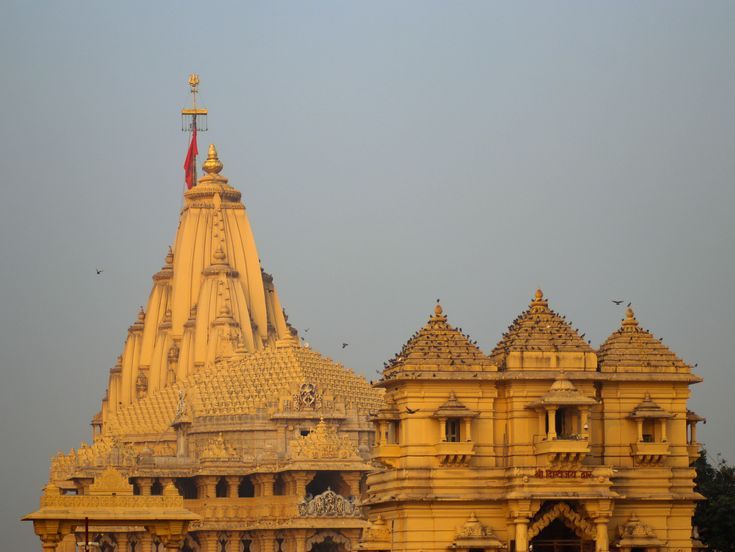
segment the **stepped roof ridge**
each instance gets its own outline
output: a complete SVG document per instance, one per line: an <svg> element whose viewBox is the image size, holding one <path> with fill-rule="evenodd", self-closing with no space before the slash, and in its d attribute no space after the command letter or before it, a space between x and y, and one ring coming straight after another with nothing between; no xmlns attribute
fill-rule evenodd
<svg viewBox="0 0 735 552"><path fill-rule="evenodd" d="M429 370L452 371L460 371L495 370L488 358L470 338L459 329L455 328L449 324L440 304L437 302L433 314L425 325L408 340L397 355L387 363L384 372L384 377L389 377L399 371Z"/></svg>
<svg viewBox="0 0 735 552"><path fill-rule="evenodd" d="M620 328L611 334L600 347L598 351L598 360L601 371L628 371L651 372L691 373L691 367L680 358L649 331L640 327L632 309L628 308Z"/></svg>
<svg viewBox="0 0 735 552"><path fill-rule="evenodd" d="M493 350L490 355L491 360L499 366L503 365L508 353L513 352L541 351L566 352L594 352L591 346L583 339L584 334L580 335L578 331L561 315L549 308L548 301L538 288L527 310L520 314L509 327Z"/></svg>

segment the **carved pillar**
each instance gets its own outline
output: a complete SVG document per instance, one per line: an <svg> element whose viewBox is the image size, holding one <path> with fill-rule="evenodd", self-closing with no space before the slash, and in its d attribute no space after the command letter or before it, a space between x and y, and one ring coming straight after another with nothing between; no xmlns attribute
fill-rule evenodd
<svg viewBox="0 0 735 552"><path fill-rule="evenodd" d="M661 418L661 442L666 442L668 441L667 430L668 420L665 418Z"/></svg>
<svg viewBox="0 0 735 552"><path fill-rule="evenodd" d="M547 408L548 425L547 440L554 440L557 438L556 427L556 416L557 406L551 406Z"/></svg>
<svg viewBox="0 0 735 552"><path fill-rule="evenodd" d="M228 534L226 548L225 547L226 552L241 552L240 542L241 540L241 532L237 531L229 531Z"/></svg>
<svg viewBox="0 0 735 552"><path fill-rule="evenodd" d="M153 548L152 549L153 543L152 537L149 532L144 532L141 536L140 541L139 539L140 545L140 552L152 552Z"/></svg>
<svg viewBox="0 0 735 552"><path fill-rule="evenodd" d="M197 494L198 498L216 498L216 487L218 478L215 476L200 476L195 479L196 483L198 495Z"/></svg>
<svg viewBox="0 0 735 552"><path fill-rule="evenodd" d="M43 520L33 521L34 531L39 537L42 543L42 548L43 552L55 552L60 541L65 537L65 533L58 521ZM43 494L50 495L49 491L47 491Z"/></svg>
<svg viewBox="0 0 735 552"><path fill-rule="evenodd" d="M314 477L315 472L312 471L308 472L291 472L291 476L294 483L294 489L293 494L298 497L302 498L306 496L306 487Z"/></svg>
<svg viewBox="0 0 735 552"><path fill-rule="evenodd" d="M54 552L56 551L59 540L57 539L46 537L48 538L41 538L42 544L42 552Z"/></svg>
<svg viewBox="0 0 735 552"><path fill-rule="evenodd" d="M442 442L446 441L446 418L444 418L440 417L439 419L438 417L439 427L439 442Z"/></svg>
<svg viewBox="0 0 735 552"><path fill-rule="evenodd" d="M258 536L259 545L258 552L276 552L275 531L261 531Z"/></svg>
<svg viewBox="0 0 735 552"><path fill-rule="evenodd" d="M524 517L518 517L514 521L516 527L515 542L515 552L528 552L528 525L529 519Z"/></svg>
<svg viewBox="0 0 735 552"><path fill-rule="evenodd" d="M643 421L640 417L636 419L637 425L638 442L643 442Z"/></svg>
<svg viewBox="0 0 735 552"><path fill-rule="evenodd" d="M273 496L273 490L275 475L266 473L262 473L252 476L256 484L256 496Z"/></svg>
<svg viewBox="0 0 735 552"><path fill-rule="evenodd" d="M151 494L152 486L153 482L153 478L147 477L139 477L135 480L140 491L140 495L145 496L150 496Z"/></svg>
<svg viewBox="0 0 735 552"><path fill-rule="evenodd" d="M307 534L305 530L298 530L294 532L295 548L295 552L306 552L306 534Z"/></svg>
<svg viewBox="0 0 735 552"><path fill-rule="evenodd" d="M200 542L200 546L201 552L218 552L219 549L218 544L218 536L216 531L205 531L201 532L198 532Z"/></svg>
<svg viewBox="0 0 735 552"><path fill-rule="evenodd" d="M598 518L595 520L596 530L596 552L609 552L608 518Z"/></svg>
<svg viewBox="0 0 735 552"><path fill-rule="evenodd" d="M359 496L360 494L359 485L361 474L360 472L342 472L340 475L345 482L348 487L348 491L344 493L339 493L346 497L349 496ZM337 491L336 488L332 490Z"/></svg>
<svg viewBox="0 0 735 552"><path fill-rule="evenodd" d="M116 533L115 538L117 545L117 552L130 552L130 548L129 539L128 533Z"/></svg>
<svg viewBox="0 0 735 552"><path fill-rule="evenodd" d="M389 444L388 433L388 422L383 420L379 421L379 444Z"/></svg>
<svg viewBox="0 0 735 552"><path fill-rule="evenodd" d="M87 495L89 492L89 488L93 481L93 478L83 478L79 479L75 479L74 482L75 486L77 489L77 493L81 495Z"/></svg>
<svg viewBox="0 0 735 552"><path fill-rule="evenodd" d="M470 442L472 441L471 427L472 425L472 418L467 416L464 420L465 426L465 441Z"/></svg>
<svg viewBox="0 0 735 552"><path fill-rule="evenodd" d="M236 498L238 495L238 490L241 479L241 476L227 476L225 479L228 485L227 490L227 497L232 498ZM235 552L240 552L239 550Z"/></svg>
<svg viewBox="0 0 735 552"><path fill-rule="evenodd" d="M690 424L690 444L696 444L697 442L697 426L696 422Z"/></svg>

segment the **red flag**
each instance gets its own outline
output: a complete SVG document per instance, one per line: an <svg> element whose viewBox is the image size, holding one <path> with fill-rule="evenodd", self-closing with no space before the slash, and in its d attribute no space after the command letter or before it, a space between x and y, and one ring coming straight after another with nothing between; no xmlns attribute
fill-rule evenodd
<svg viewBox="0 0 735 552"><path fill-rule="evenodd" d="M188 190L193 187L196 170L194 159L198 153L196 134L196 126L193 126L192 137L187 153L184 165L185 173L185 180Z"/></svg>

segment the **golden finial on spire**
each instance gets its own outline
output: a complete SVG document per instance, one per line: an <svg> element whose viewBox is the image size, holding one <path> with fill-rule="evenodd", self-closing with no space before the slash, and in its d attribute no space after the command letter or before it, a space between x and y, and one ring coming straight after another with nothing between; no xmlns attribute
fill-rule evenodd
<svg viewBox="0 0 735 552"><path fill-rule="evenodd" d="M191 73L193 74L190 74L188 82L190 86L192 94L196 94L198 90L199 80L199 76L195 73Z"/></svg>
<svg viewBox="0 0 735 552"><path fill-rule="evenodd" d="M435 306L434 311L436 316L438 316L442 315L443 311L443 310L440 304L438 302Z"/></svg>
<svg viewBox="0 0 735 552"><path fill-rule="evenodd" d="M626 329L630 331L635 330L638 326L638 322L635 317L634 312L632 308L628 307L626 311L626 317L623 321L622 325L624 329Z"/></svg>
<svg viewBox="0 0 735 552"><path fill-rule="evenodd" d="M210 144L209 146L207 159L204 163L202 169L208 174L213 175L211 174L218 175L222 171L223 165L219 158L214 144Z"/></svg>
<svg viewBox="0 0 735 552"><path fill-rule="evenodd" d="M534 309L539 310L539 309L543 310L544 308L548 307L548 301L544 297L542 290L540 288L535 291L534 299L531 302L530 306Z"/></svg>

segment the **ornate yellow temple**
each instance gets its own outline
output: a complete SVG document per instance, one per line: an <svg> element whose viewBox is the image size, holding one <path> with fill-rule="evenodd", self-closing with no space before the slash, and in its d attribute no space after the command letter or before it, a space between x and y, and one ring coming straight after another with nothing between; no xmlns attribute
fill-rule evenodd
<svg viewBox="0 0 735 552"><path fill-rule="evenodd" d="M289 324L271 276L263 271L240 192L228 182L214 146L210 146L202 175L185 194L176 238L154 280L147 304L129 328L122 354L110 371L106 396L92 422L92 442L54 457L39 509L23 518L32 522L45 551L160 552L337 552L356 550L392 551L641 552L688 552L699 545L692 537L691 519L696 499L691 464L697 457L696 423L703 419L686 409L690 384L701 381L684 362L638 323L630 309L620 327L596 351L547 302L540 290L489 355L450 324L438 303L429 320L388 364L376 386L310 348Z"/></svg>
<svg viewBox="0 0 735 552"><path fill-rule="evenodd" d="M702 419L686 408L690 384L700 381L690 368L655 337L640 327L630 308L620 327L595 351L562 316L553 311L539 289L527 309L515 319L491 354L485 356L469 338L449 324L441 306L387 365L377 386L386 390L384 405L374 417L377 441L372 455L382 466L369 474L363 504L369 511L371 525L365 530L361 546L363 550L569 552L618 550L622 552L689 551L701 544L692 538L691 518L698 495L694 491L692 463L699 455L695 424Z"/></svg>
<svg viewBox="0 0 735 552"><path fill-rule="evenodd" d="M240 192L229 185L214 147L210 145L203 176L185 195L176 239L160 271L155 274L147 306L130 327L122 355L110 372L107 394L93 422L93 443L53 458L41 510L30 516L46 550L73 551L82 537L84 517L92 520L91 531L103 551L142 552L170 550L218 552L332 550L357 544L365 520L359 501L361 480L366 473L374 435L369 413L380 409L382 390L371 388L367 381L303 344L289 326L271 276L263 271ZM150 523L135 509L165 516L164 498L174 510L183 510L176 536ZM98 480L110 467L124 483L100 488ZM101 507L112 508L117 517L100 515ZM64 517L55 519L52 512L64 505Z"/></svg>

